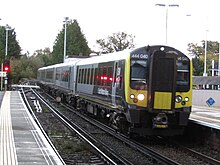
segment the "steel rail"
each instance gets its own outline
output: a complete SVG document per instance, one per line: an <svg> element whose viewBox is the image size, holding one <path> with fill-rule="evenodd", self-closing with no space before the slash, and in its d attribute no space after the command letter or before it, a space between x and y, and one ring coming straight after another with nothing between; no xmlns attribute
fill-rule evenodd
<svg viewBox="0 0 220 165"><path fill-rule="evenodd" d="M23 88L22 86L20 93L23 98L25 105L26 103L27 108L29 111L33 119L36 123L44 136L48 142L50 146L51 146L55 153L58 157L62 164L66 164L55 147L46 133L38 120L33 111L28 101Z"/></svg>
<svg viewBox="0 0 220 165"><path fill-rule="evenodd" d="M96 141L93 137L83 130L79 126L74 123L70 122L68 118L63 115L57 109L53 107L39 94L35 91L33 89L34 94L51 110L68 128L75 132L85 141L99 153L100 153L104 160L106 160L110 163L115 165L119 163L117 163L108 156L95 145L86 137L82 134L84 134L94 141ZM131 164L133 163L129 162L118 155L116 155L111 152L111 154L118 159L121 163L126 164ZM82 133L79 132L81 131ZM74 128L75 127L77 128Z"/></svg>

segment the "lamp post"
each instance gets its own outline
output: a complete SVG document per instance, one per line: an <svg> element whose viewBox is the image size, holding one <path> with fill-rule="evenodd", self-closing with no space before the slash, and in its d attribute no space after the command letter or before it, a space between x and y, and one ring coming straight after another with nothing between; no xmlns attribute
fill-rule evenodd
<svg viewBox="0 0 220 165"><path fill-rule="evenodd" d="M8 48L8 31L11 30L11 29L7 23L5 27L6 33L6 41L5 45L6 43L5 48L5 60L7 58Z"/></svg>
<svg viewBox="0 0 220 165"><path fill-rule="evenodd" d="M204 62L204 71L203 76L207 76L206 68L206 64L207 58L206 60L207 56L207 35L208 31L206 28L206 32L205 43L205 49Z"/></svg>
<svg viewBox="0 0 220 165"><path fill-rule="evenodd" d="M66 35L67 23L69 19L68 17L65 17L64 24L65 22L64 33L64 49L63 62L65 62L66 56Z"/></svg>
<svg viewBox="0 0 220 165"><path fill-rule="evenodd" d="M220 41L219 43L219 57L218 70L218 76L220 76Z"/></svg>
<svg viewBox="0 0 220 165"><path fill-rule="evenodd" d="M3 77L1 75L1 92L3 88ZM1 67L1 72L3 72L3 62L2 60ZM1 17L0 19L1 21Z"/></svg>
<svg viewBox="0 0 220 165"><path fill-rule="evenodd" d="M7 60L8 50L8 31L12 29L10 27L7 23L5 27L6 33L6 37L5 50L5 60ZM8 78L6 75L5 80L5 90L7 90Z"/></svg>
<svg viewBox="0 0 220 165"><path fill-rule="evenodd" d="M167 38L168 34L167 35L168 31L168 8L171 7L179 7L179 5L177 4L168 4L170 5L164 4L155 4L155 6L167 7L166 8L166 21L165 28L166 32L165 36L166 34L165 42L167 45L167 40L168 36Z"/></svg>

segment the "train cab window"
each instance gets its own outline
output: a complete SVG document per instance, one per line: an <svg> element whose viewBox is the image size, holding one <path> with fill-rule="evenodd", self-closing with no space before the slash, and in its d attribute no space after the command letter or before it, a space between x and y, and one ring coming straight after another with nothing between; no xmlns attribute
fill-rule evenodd
<svg viewBox="0 0 220 165"><path fill-rule="evenodd" d="M176 87L177 85L176 91L182 92L187 91L189 90L190 78L190 74L189 67L190 63L189 60L178 60L177 63L177 70L176 83Z"/></svg>
<svg viewBox="0 0 220 165"><path fill-rule="evenodd" d="M148 73L147 60L132 59L131 61L130 72L130 85L132 89L140 89L144 90L147 89L147 81Z"/></svg>

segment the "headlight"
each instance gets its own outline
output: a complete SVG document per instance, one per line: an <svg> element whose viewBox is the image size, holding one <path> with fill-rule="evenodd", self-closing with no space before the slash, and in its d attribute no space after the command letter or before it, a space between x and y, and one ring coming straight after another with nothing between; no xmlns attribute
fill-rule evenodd
<svg viewBox="0 0 220 165"><path fill-rule="evenodd" d="M183 99L187 102L190 100L188 99L190 98L186 97Z"/></svg>
<svg viewBox="0 0 220 165"><path fill-rule="evenodd" d="M182 101L182 98L179 94L178 96L176 96L175 100L178 104L179 103Z"/></svg>
<svg viewBox="0 0 220 165"><path fill-rule="evenodd" d="M134 99L135 97L134 93L133 95L132 93L130 96L131 99Z"/></svg>
<svg viewBox="0 0 220 165"><path fill-rule="evenodd" d="M145 97L144 94L138 94L137 98L139 98L137 99L141 101L144 100Z"/></svg>

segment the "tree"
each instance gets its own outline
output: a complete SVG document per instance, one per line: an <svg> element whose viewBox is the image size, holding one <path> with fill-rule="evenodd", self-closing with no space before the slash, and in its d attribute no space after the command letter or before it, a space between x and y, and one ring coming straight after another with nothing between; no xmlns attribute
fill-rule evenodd
<svg viewBox="0 0 220 165"><path fill-rule="evenodd" d="M25 55L23 58L11 60L11 65L10 82L13 83L18 83L22 78L26 78L30 80L33 79L37 78L37 71L40 67L44 66L44 60L43 62L42 58L37 58L33 56L29 57L25 57Z"/></svg>
<svg viewBox="0 0 220 165"><path fill-rule="evenodd" d="M38 60L42 61L43 65L39 67L47 66L52 64L52 54L50 50L51 49L47 47L47 49L46 47L43 51L42 49L38 50L35 51L33 56L37 59L40 59Z"/></svg>
<svg viewBox="0 0 220 165"><path fill-rule="evenodd" d="M9 31L8 29L8 42L6 43L8 43L7 47L8 45L7 54L7 58L10 59L11 57L15 57L15 58L20 56L21 48L17 40L16 39L16 33L14 29L10 29ZM6 30L4 26L0 26L0 58L2 62L6 57L5 57L6 41Z"/></svg>
<svg viewBox="0 0 220 165"><path fill-rule="evenodd" d="M188 45L188 50L191 55L194 55L194 57L192 60L194 69L193 74L196 76L202 76L203 74L204 66L205 48L205 42L203 39L202 44L200 47L198 44L190 43ZM218 68L218 60L219 56L218 55L219 47L219 43L216 41L207 41L207 55L206 59L207 67L207 71L211 70L212 66L212 60L214 60L216 64L215 68ZM212 72L208 72L209 76L211 73Z"/></svg>
<svg viewBox="0 0 220 165"><path fill-rule="evenodd" d="M83 33L82 32L80 27L77 21L75 20L71 21L67 24L66 33L66 54L69 56L74 55L78 55L87 56L89 55L91 51L89 47L86 39ZM58 35L55 41L53 48L52 56L53 63L59 63L63 61L64 40L64 25L62 30Z"/></svg>
<svg viewBox="0 0 220 165"><path fill-rule="evenodd" d="M100 46L101 51L103 54L108 53L110 53L125 50L123 49L127 49L134 48L134 38L136 37L130 34L126 34L125 32L119 32L117 33L113 33L112 36L108 36L108 38L106 39L99 39L96 41Z"/></svg>

